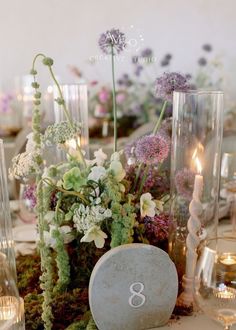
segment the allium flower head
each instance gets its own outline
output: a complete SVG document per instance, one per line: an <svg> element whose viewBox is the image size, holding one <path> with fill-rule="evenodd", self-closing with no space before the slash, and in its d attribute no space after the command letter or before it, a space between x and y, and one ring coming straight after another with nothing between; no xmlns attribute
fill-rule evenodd
<svg viewBox="0 0 236 330"><path fill-rule="evenodd" d="M153 56L153 52L151 48L145 48L147 49L143 49L141 52L141 57L146 58L151 58Z"/></svg>
<svg viewBox="0 0 236 330"><path fill-rule="evenodd" d="M194 181L195 176L194 172L186 168L182 169L183 170L178 171L175 177L175 183L177 191L177 192L185 198L189 200L191 200L193 191Z"/></svg>
<svg viewBox="0 0 236 330"><path fill-rule="evenodd" d="M153 217L145 217L143 220L145 227L145 235L149 241L151 243L149 244L157 245L162 241L169 238L168 237L169 233L172 222L170 218L167 214L162 213Z"/></svg>
<svg viewBox="0 0 236 330"><path fill-rule="evenodd" d="M188 83L188 78L186 75L182 75L176 72L172 72L172 73L165 72L161 77L156 79L156 95L168 101L172 101L172 96L174 91L186 91L190 89L190 85Z"/></svg>
<svg viewBox="0 0 236 330"><path fill-rule="evenodd" d="M203 50L204 50L208 52L212 51L212 46L209 44L205 44L202 46Z"/></svg>
<svg viewBox="0 0 236 330"><path fill-rule="evenodd" d="M169 151L169 144L165 137L158 134L156 135L149 135L141 137L137 142L135 150L135 154L138 161L142 163L149 164L156 164L162 162L167 158Z"/></svg>
<svg viewBox="0 0 236 330"><path fill-rule="evenodd" d="M104 33L102 33L99 39L99 46L103 52L103 53L107 54L111 54L113 48L114 51L119 54L121 52L125 49L126 45L125 34L118 29L114 29L108 30Z"/></svg>

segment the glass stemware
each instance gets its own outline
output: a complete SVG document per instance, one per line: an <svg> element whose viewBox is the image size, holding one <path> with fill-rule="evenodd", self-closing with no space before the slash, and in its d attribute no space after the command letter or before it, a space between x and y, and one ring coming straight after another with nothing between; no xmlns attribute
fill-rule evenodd
<svg viewBox="0 0 236 330"><path fill-rule="evenodd" d="M194 290L195 298L197 303L204 313L213 319L223 324L225 330L229 330L232 325L236 323L236 237L219 237L214 239L211 239L201 245L199 249L199 258L197 263Z"/></svg>

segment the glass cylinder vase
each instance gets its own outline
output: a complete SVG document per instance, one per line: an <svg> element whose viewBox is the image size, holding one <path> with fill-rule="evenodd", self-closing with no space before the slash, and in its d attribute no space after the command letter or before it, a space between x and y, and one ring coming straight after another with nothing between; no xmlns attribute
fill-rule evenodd
<svg viewBox="0 0 236 330"><path fill-rule="evenodd" d="M86 157L89 158L89 141L88 118L88 112L87 89L87 85L83 84L63 84L65 85L60 85L64 100L69 113L71 117L73 122L81 123L81 129L78 138L78 142L82 150L86 151ZM54 102L54 108L55 122L58 123L67 119L64 112L60 105L56 102ZM65 158L65 154L62 150L58 150L58 155L59 161L63 161ZM54 98L56 99L60 97L58 89L55 85L54 87ZM75 141L71 141L72 147Z"/></svg>
<svg viewBox="0 0 236 330"><path fill-rule="evenodd" d="M223 128L223 93L219 91L190 91L186 92L174 92L173 101L172 147L171 158L171 214L173 221L173 227L169 239L169 253L177 268L181 292L181 281L186 269L186 239L189 232L187 225L190 215L189 207L193 197L193 192L196 188L196 176L199 176L201 182L198 190L199 200L202 211L190 221L193 221L193 235L190 239L195 251L197 248L197 241L207 237L216 236L218 217L218 201L220 170L220 158Z"/></svg>
<svg viewBox="0 0 236 330"><path fill-rule="evenodd" d="M12 230L12 223L11 219L9 201L8 190L7 177L5 163L5 158L3 141L0 138L0 252L6 255L10 270L10 271L16 281L16 268L15 261L14 244Z"/></svg>

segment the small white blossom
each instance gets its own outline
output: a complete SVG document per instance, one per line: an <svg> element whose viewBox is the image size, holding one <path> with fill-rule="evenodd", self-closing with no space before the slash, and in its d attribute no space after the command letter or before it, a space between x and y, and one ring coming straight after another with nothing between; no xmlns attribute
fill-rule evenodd
<svg viewBox="0 0 236 330"><path fill-rule="evenodd" d="M95 244L97 248L103 248L104 244L105 244L105 240L107 237L107 236L99 227L95 225L96 226L94 226L90 228L89 229L82 238L81 241L82 242L90 242L94 241Z"/></svg>
<svg viewBox="0 0 236 330"><path fill-rule="evenodd" d="M113 160L115 161L112 161L109 168L112 172L117 181L119 182L123 180L126 174L125 170L124 170L122 165L120 161Z"/></svg>
<svg viewBox="0 0 236 330"><path fill-rule="evenodd" d="M92 180L96 182L97 182L101 179L106 175L106 171L104 167L100 166L95 166L93 167L92 168L90 174L88 176L88 180Z"/></svg>
<svg viewBox="0 0 236 330"><path fill-rule="evenodd" d="M103 166L107 158L107 155L103 152L101 148L100 149L94 152L95 159L95 163L99 166Z"/></svg>
<svg viewBox="0 0 236 330"><path fill-rule="evenodd" d="M141 195L140 200L140 210L141 216L142 218L146 216L153 217L155 216L156 203L152 200L153 198L151 194L149 193L145 193Z"/></svg>
<svg viewBox="0 0 236 330"><path fill-rule="evenodd" d="M44 240L46 245L49 246L54 249L56 245L56 240L53 236L53 231L57 230L55 225L49 225L49 231L44 231ZM74 237L71 232L72 230L70 226L62 226L58 228L63 237L64 243L67 244L71 242L74 238Z"/></svg>
<svg viewBox="0 0 236 330"><path fill-rule="evenodd" d="M12 180L12 178L21 179L26 179L31 175L38 171L39 167L37 163L35 162L35 158L36 154L32 152L24 152L19 154L12 159L12 163L13 163L12 167L9 171L9 175Z"/></svg>

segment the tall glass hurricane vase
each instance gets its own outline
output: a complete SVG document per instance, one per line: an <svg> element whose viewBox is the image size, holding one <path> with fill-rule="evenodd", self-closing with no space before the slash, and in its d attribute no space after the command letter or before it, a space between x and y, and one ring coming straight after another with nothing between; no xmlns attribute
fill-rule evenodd
<svg viewBox="0 0 236 330"><path fill-rule="evenodd" d="M68 110L73 122L81 123L81 131L78 137L78 141L80 146L86 153L86 157L89 158L89 143L88 120L88 111L87 90L87 86L84 84L66 84L60 86L62 91L63 96ZM58 104L57 102L54 102L54 108L55 122L58 123L67 119L64 112ZM54 90L54 98L56 99L60 96L57 88L55 85ZM59 160L64 160L66 155L62 152L59 156ZM73 141L70 141L71 144L73 148Z"/></svg>
<svg viewBox="0 0 236 330"><path fill-rule="evenodd" d="M7 177L5 163L5 159L3 142L4 141L0 140L0 252L6 255L9 265L11 273L16 280L16 269L15 260L14 245L12 233L12 223L10 213L9 199L8 192Z"/></svg>
<svg viewBox="0 0 236 330"><path fill-rule="evenodd" d="M169 253L176 265L178 272L180 284L180 289L182 277L186 271L186 243L187 235L190 234L189 241L194 254L196 252L198 243L202 239L216 236L217 225L218 221L218 203L219 181L220 159L223 125L222 117L223 111L223 93L219 91L189 91L187 92L174 92L173 101L172 151L171 158L171 213L174 225L170 235L169 246ZM195 190L197 175L200 177L200 185L198 191L197 202L198 210L193 210L194 216L190 214L189 207L193 197L193 190ZM190 215L193 217L186 228Z"/></svg>

